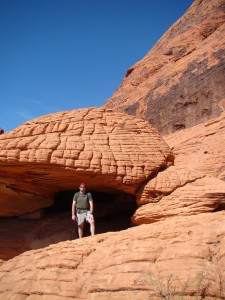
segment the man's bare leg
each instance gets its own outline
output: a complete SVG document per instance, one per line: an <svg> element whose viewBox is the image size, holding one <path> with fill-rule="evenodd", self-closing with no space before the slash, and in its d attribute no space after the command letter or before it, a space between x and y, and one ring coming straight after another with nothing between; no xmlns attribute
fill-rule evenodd
<svg viewBox="0 0 225 300"><path fill-rule="evenodd" d="M78 232L79 238L82 238L83 237L83 233L84 223L80 223L82 224L78 225Z"/></svg>
<svg viewBox="0 0 225 300"><path fill-rule="evenodd" d="M90 222L90 229L91 235L95 235L95 224L94 220L90 220L89 224Z"/></svg>

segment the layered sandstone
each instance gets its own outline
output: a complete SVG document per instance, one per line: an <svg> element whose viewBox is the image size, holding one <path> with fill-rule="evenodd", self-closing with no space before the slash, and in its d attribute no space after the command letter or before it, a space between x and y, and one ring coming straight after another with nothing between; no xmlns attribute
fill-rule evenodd
<svg viewBox="0 0 225 300"><path fill-rule="evenodd" d="M7 138L1 140L2 144L20 149L22 155L12 158L11 151L2 151L6 155L11 155L1 162L1 168L5 170L1 175L2 189L1 200L1 213L7 215L12 212L26 220L0 220L0 231L1 235L0 248L0 259L9 259L25 251L42 247L65 240L69 240L77 237L75 228L71 221L70 213L62 214L63 211L51 219L43 215L43 210L37 210L26 216L25 212L52 205L54 201L54 195L61 190L73 190L75 182L85 181L89 183L93 190L108 190L108 194L103 194L102 200L99 193L95 198L95 212L97 233L125 228L118 225L118 214L123 212L123 219L132 212L132 223L137 225L152 223L181 216L187 216L224 210L225 206L224 157L223 151L225 138L225 113L215 119L188 129L163 137L176 154L174 165L168 166L172 163L173 157L172 152L149 123L136 118L107 110L94 108L55 114L33 120L23 125L14 131L3 135ZM83 124L83 132L87 132L91 126L97 126L98 122L104 123L104 114L111 120L112 116L121 123L123 117L126 121L120 137L116 123L103 127L110 145L110 140L120 139L120 157L129 157L137 160L122 160L126 170L135 162L140 168L140 162L151 170L144 178L138 173L134 183L120 182L115 173L113 187L110 180L111 173L102 175L100 165L96 174L85 167L81 169L66 167L67 157L63 160L65 166L51 162L51 157L55 157L54 152L58 150L51 148L51 136L53 129L49 134L40 130L56 123L56 117L60 116L60 122L72 125L71 118L67 117L73 115L76 126ZM95 140L99 141L106 136L101 131L101 135L96 134L84 135L79 133L76 138L84 144L92 142L92 151L105 154L114 156L115 147L110 154L110 147L106 146L97 148ZM34 139L44 140L47 151L52 150L53 155L44 161L45 153L41 143L37 143L42 150L43 156L37 156L42 163L35 161L35 151L30 141ZM133 202L136 198L137 207L135 212L129 211L129 206L135 204L130 201L123 202L129 196L123 196L115 192L117 183L119 192L127 191L128 187L135 188ZM76 114L85 113L94 116L92 125L90 119L86 125L83 119L79 124ZM69 140L74 138L74 131L66 130L57 134L63 141L65 133ZM84 152L80 157L88 156L85 152L90 153L90 148L84 146ZM110 226L109 216L115 219L114 225ZM23 151L27 152L28 162L24 161ZM66 202L65 195L60 195L60 202ZM77 143L68 145L77 151ZM107 221L102 224L101 217L107 217ZM62 230L56 225L59 220L63 228ZM14 181L15 186L10 186L8 180ZM11 189L11 193L4 192L4 188ZM161 158L161 165L154 167ZM138 187L135 183L141 178ZM68 146L65 142L65 154ZM44 218L43 221L31 221ZM22 144L24 145L22 149L17 146ZM107 160L99 160L105 164ZM37 191L43 193L36 196ZM121 137L124 132L126 139ZM117 160L118 168L121 161ZM160 147L155 141L160 141ZM58 146L61 152L61 142ZM67 208L71 210L71 204ZM118 213L118 207L122 209ZM126 228L130 226L129 221ZM55 125L56 129L60 125ZM37 130L41 134L36 134Z"/></svg>
<svg viewBox="0 0 225 300"><path fill-rule="evenodd" d="M193 170L197 174L202 174L215 177L225 181L225 173L224 169L225 155L224 151L225 147L225 111L220 116L204 123L197 125L192 128L186 129L164 137L164 139L172 149L175 155L175 165L180 168L184 168L188 170Z"/></svg>
<svg viewBox="0 0 225 300"><path fill-rule="evenodd" d="M225 71L225 0L196 0L188 10L162 37L143 59L129 69L121 85L104 105L107 108L112 108L116 110L123 111L150 121L151 124L162 134L168 134L206 121L219 115L225 109L225 87L224 83Z"/></svg>
<svg viewBox="0 0 225 300"><path fill-rule="evenodd" d="M175 297L187 300L199 297L207 299L225 299L225 211L224 153L225 143L225 112L216 118L224 108L224 18L225 0L199 0L194 3L183 17L174 24L143 60L128 70L122 85L105 105L150 120L164 135L163 139L148 121L105 108L91 108L57 113L34 119L0 136L0 217L19 216L19 218L0 218L0 298L21 300L102 299L158 299ZM86 182L90 190L96 193L95 202L96 236L78 240L75 224L71 220L71 208L72 194L81 182ZM136 199L136 205L132 214L132 223L126 224L126 228L134 224L138 226L116 233L111 231L121 230L119 212L123 222L128 212L126 207L133 207ZM54 207L60 205L56 213L47 216L45 207ZM192 126L192 128L165 135L176 130ZM67 212L61 204L69 204ZM116 223L109 224L112 219ZM208 122L200 123L211 118Z"/></svg>
<svg viewBox="0 0 225 300"><path fill-rule="evenodd" d="M147 181L151 176L172 163L174 158L172 152L154 128L147 122L128 115L101 108L89 108L57 113L41 117L25 123L14 130L6 133L0 137L0 207L1 205L0 216L13 216L18 215L52 205L54 196L57 192L76 189L80 182L87 182L90 190L99 191L120 191L135 195L137 189Z"/></svg>
<svg viewBox="0 0 225 300"><path fill-rule="evenodd" d="M132 218L133 222L136 224L152 223L157 221L162 220L176 216L182 216L195 215L203 213L212 212L224 209L225 205L225 183L222 181L212 177L206 177L186 184L185 186L181 186L167 196L164 195L159 202L150 202L138 208Z"/></svg>
<svg viewBox="0 0 225 300"><path fill-rule="evenodd" d="M136 224L150 223L180 215L194 215L205 212L212 212L225 209L225 175L224 168L225 154L223 150L225 147L225 111L219 117L206 122L164 137L165 140L174 152L175 156L174 166L171 167L159 173L142 187L137 195L137 203L139 207L132 218L132 221Z"/></svg>
<svg viewBox="0 0 225 300"><path fill-rule="evenodd" d="M225 294L225 216L224 212L200 214L196 216L182 216L149 225L143 225L116 233L108 233L78 240L65 242L42 249L26 252L3 264L0 268L0 299L7 299L64 300L73 299L137 299L142 300L153 299L162 299L174 297L185 299L224 299Z"/></svg>

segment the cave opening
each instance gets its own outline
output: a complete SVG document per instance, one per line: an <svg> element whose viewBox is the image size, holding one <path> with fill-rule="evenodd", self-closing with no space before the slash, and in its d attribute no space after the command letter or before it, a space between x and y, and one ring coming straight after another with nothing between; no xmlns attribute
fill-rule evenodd
<svg viewBox="0 0 225 300"><path fill-rule="evenodd" d="M102 192L96 191L90 191L92 195L94 203L94 213L96 230L96 234L108 232L113 231L118 231L126 229L133 226L133 225L130 219L133 214L137 208L136 199L134 195L119 191ZM54 205L46 209L45 212L46 215L58 215L58 217L62 216L65 218L71 219L71 210L73 197L76 191L74 190L70 190L68 191L61 191L55 194L54 201ZM84 232L84 236L90 235L89 228L89 224L86 224Z"/></svg>

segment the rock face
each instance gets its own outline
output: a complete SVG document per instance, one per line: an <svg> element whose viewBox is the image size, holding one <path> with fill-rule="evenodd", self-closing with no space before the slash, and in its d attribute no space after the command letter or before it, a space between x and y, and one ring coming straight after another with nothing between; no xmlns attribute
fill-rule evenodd
<svg viewBox="0 0 225 300"><path fill-rule="evenodd" d="M50 246L46 248L27 252L4 263L0 267L0 299L43 299L47 300L90 299L94 300L117 299L136 299L141 300L154 299L204 299L224 299L225 285L225 216L224 212L200 214L196 216L177 217L149 225L143 225L120 232L103 234L74 241L69 241Z"/></svg>
<svg viewBox="0 0 225 300"><path fill-rule="evenodd" d="M202 174L215 177L225 181L225 172L224 170L225 154L223 150L225 146L225 111L219 117L198 125L192 128L186 129L164 137L164 139L169 145L173 151L175 155L175 163L176 167L188 169L189 171L192 170L197 174Z"/></svg>
<svg viewBox="0 0 225 300"><path fill-rule="evenodd" d="M59 113L41 117L26 123L14 130L5 134L0 137L0 204L1 208L0 216L13 216L22 214L52 205L54 201L54 195L62 191L76 190L80 182L86 182L90 190L105 192L121 192L135 195L137 189L147 181L151 176L172 163L174 158L172 152L154 128L147 122L128 115L101 108L91 108Z"/></svg>
<svg viewBox="0 0 225 300"><path fill-rule="evenodd" d="M4 134L4 138L0 139L2 147L1 176L1 212L3 216L18 215L27 220L0 221L0 258L7 260L27 250L40 248L49 244L78 237L73 232L75 225L71 224L69 212L65 218L61 215L50 220L46 218L42 221L28 221L29 218L38 220L42 218L42 212L33 210L53 205L55 199L54 195L62 191L74 189L74 184L83 181L88 182L92 189L109 191L101 197L99 193L95 198L102 198L96 204L95 217L112 217L119 222L115 211L120 207L120 213L128 212L122 208L133 204L128 200L132 192L135 202L135 196L138 208L134 209L131 220L134 225L148 224L178 217L225 210L224 154L225 128L225 113L215 119L185 130L163 137L176 154L173 166L173 154L167 145L149 123L133 117L101 108L95 108L55 114L37 119L25 124L14 131ZM77 159L82 158L86 164L79 163L79 168L76 167L76 160L72 163L70 159L67 168L68 146L72 157L82 142L82 146ZM121 173L102 173L106 168L99 163L109 164L109 160L102 159L107 156L115 159L112 162L117 164L115 169ZM91 171L87 157L95 157L96 153L101 157L95 165L96 169ZM120 167L122 162L123 170L138 170L136 174L132 172L132 180L127 181L127 173L122 173ZM101 228L107 227L109 231L116 231L107 225L108 219L103 226L99 219L96 226ZM79 132L67 129L65 124L83 129ZM62 141L66 138L67 142L76 139L76 143L64 143L65 150L62 149ZM79 118L82 114L89 117L87 123ZM65 193L59 197L60 203L66 202ZM63 156L55 162L55 151ZM58 138L57 148L53 146L56 134ZM98 128L100 133L96 134L89 128ZM63 230L56 226L60 219ZM46 156L45 149L48 151L51 155ZM20 153L13 158L12 153ZM34 211L32 214L26 215L28 211ZM148 173L138 172L146 169ZM122 128L117 124L122 121ZM90 156L90 149L95 153ZM98 229L97 233L105 232ZM124 229L117 224L118 229ZM70 204L73 199L70 195ZM101 127L98 123L106 125ZM38 141L44 141L44 145Z"/></svg>
<svg viewBox="0 0 225 300"><path fill-rule="evenodd" d="M140 206L134 214L132 219L135 224L151 223L160 220L178 215L194 215L205 212L212 212L225 209L225 176L224 167L225 155L223 150L225 147L225 111L219 117L188 129L180 131L164 137L165 140L174 152L175 156L174 165L162 172L160 172L140 190L137 196L137 204Z"/></svg>
<svg viewBox="0 0 225 300"><path fill-rule="evenodd" d="M1 127L0 130L0 135L4 133L4 131Z"/></svg>
<svg viewBox="0 0 225 300"><path fill-rule="evenodd" d="M167 134L202 123L219 115L225 108L225 87L224 83L225 71L225 0L196 0L185 14L169 29L144 58L129 69L121 85L112 96L104 105L107 108L112 108L116 110L123 111L150 121L151 124L163 135Z"/></svg>
<svg viewBox="0 0 225 300"><path fill-rule="evenodd" d="M16 129L0 136L0 218L0 230L0 299L21 300L102 299L154 299L225 299L225 173L224 169L225 129L224 94L224 75L225 0L199 0L194 3L183 17L175 23L143 60L129 70L122 85L105 106L135 114L152 122L164 135L163 139L147 121L105 108L92 108L59 113L46 116L27 122ZM94 195L97 235L78 240L74 225L71 220L71 208L72 196L80 182L86 182ZM125 226L122 222L128 213L133 223ZM57 211L46 216L46 207ZM111 232L132 226L139 225L120 232ZM116 222L110 226L110 218ZM104 234L103 227L109 232Z"/></svg>

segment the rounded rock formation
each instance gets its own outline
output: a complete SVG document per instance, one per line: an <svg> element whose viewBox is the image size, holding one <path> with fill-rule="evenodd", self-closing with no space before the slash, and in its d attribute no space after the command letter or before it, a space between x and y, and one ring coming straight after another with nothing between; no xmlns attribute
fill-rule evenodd
<svg viewBox="0 0 225 300"><path fill-rule="evenodd" d="M125 114L102 108L89 108L50 114L25 123L14 130L6 133L0 139L0 167L2 171L0 177L0 192L1 216L12 216L33 211L53 204L53 197L55 193L76 189L80 182L86 182L90 190L111 192L119 191L135 195L136 191L152 176L172 163L174 158L172 152L157 132L148 122Z"/></svg>

